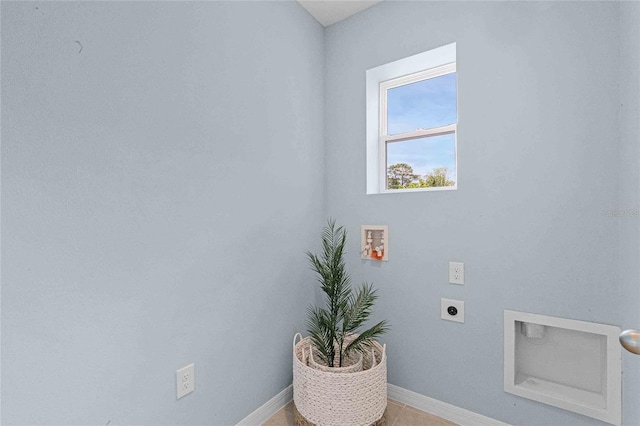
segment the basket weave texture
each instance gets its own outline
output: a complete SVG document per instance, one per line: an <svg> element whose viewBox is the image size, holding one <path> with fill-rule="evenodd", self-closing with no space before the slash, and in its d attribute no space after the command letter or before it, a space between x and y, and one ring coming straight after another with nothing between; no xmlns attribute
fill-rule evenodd
<svg viewBox="0 0 640 426"><path fill-rule="evenodd" d="M375 423L383 417L387 403L387 376L386 347L374 342L372 348L364 353L362 360L362 371L352 372L338 372L339 368L326 371L309 366L311 342L309 337L303 338L299 333L294 336L293 347L293 395L296 408L305 419L318 426L367 426ZM296 344L298 338L302 339Z"/></svg>
<svg viewBox="0 0 640 426"><path fill-rule="evenodd" d="M314 369L334 373L352 373L362 371L364 359L362 353L354 352L342 362L343 367L329 367L321 356L313 350L313 346L310 346L307 352L303 351L303 364L305 361L305 355L308 355L308 361L306 364ZM339 354L337 353L334 357L334 365L337 365L339 361ZM336 347L336 353L338 351Z"/></svg>

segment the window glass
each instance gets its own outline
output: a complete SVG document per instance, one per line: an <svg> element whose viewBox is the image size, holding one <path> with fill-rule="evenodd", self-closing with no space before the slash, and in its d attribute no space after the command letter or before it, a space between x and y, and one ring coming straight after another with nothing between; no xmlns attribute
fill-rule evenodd
<svg viewBox="0 0 640 426"><path fill-rule="evenodd" d="M387 134L391 135L414 131L420 128L425 129L444 126L457 122L456 88L456 72L440 76L393 88L387 91Z"/></svg>
<svg viewBox="0 0 640 426"><path fill-rule="evenodd" d="M388 142L386 146L386 159L387 189L422 188L449 186L454 186L457 179L455 133L442 135L425 137L410 140L394 142Z"/></svg>

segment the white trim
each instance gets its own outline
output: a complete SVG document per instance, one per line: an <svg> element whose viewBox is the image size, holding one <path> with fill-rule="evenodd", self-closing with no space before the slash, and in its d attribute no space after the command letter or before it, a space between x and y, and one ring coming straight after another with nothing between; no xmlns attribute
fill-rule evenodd
<svg viewBox="0 0 640 426"><path fill-rule="evenodd" d="M508 424L486 416L434 399L414 392L388 383L388 398L440 417L463 426L467 425L472 426L509 426Z"/></svg>
<svg viewBox="0 0 640 426"><path fill-rule="evenodd" d="M236 426L256 426L260 425L268 420L293 399L293 389L292 385L289 385L275 396L246 417L238 422Z"/></svg>
<svg viewBox="0 0 640 426"><path fill-rule="evenodd" d="M407 75L394 78L380 83L380 90L385 91L394 88L414 83L438 77L456 72L457 68L456 62L451 63L438 66Z"/></svg>
<svg viewBox="0 0 640 426"><path fill-rule="evenodd" d="M419 192L440 191L444 191L457 190L457 184L452 186L434 187L415 188L393 189L386 189L378 193L379 194L402 193Z"/></svg>
<svg viewBox="0 0 640 426"><path fill-rule="evenodd" d="M385 135L381 136L382 143L390 143L410 140L415 139L424 138L434 136L438 136L456 133L456 123L451 124L439 127L427 129L418 129L414 131L391 135Z"/></svg>
<svg viewBox="0 0 640 426"><path fill-rule="evenodd" d="M511 426L507 423L501 422L492 418L428 397L388 383L387 388L388 398L456 423L461 426ZM293 389L291 384L279 393L249 415L236 424L236 426L255 426L260 425L268 420L293 399Z"/></svg>
<svg viewBox="0 0 640 426"><path fill-rule="evenodd" d="M378 187L376 193L384 193L387 189L387 182L388 178L387 171L387 148L386 143L380 141L378 144L378 168L376 172L378 179ZM368 178L367 176L367 186L369 186Z"/></svg>

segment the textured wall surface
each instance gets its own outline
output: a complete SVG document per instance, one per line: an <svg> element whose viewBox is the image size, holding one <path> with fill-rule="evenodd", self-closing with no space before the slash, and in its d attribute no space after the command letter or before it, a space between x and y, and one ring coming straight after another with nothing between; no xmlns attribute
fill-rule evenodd
<svg viewBox="0 0 640 426"><path fill-rule="evenodd" d="M521 425L598 424L594 420L503 392L503 309L509 309L616 325L631 321L619 307L624 299L637 295L638 279L624 286L619 279L619 218L606 216L605 211L618 208L621 178L619 115L620 38L630 36L619 29L619 11L617 3L588 2L385 2L326 30L326 198L328 213L345 222L353 234L361 224L388 224L389 230L390 262L375 265L352 257L350 264L356 275L375 283L381 292L376 315L390 320L394 330L388 335L390 383L509 423ZM459 130L458 135L458 190L427 193L365 195L365 70L437 47L457 41ZM465 300L466 324L440 321L439 306L441 297ZM465 262L466 286L454 286L447 284L447 261ZM627 405L628 423L638 422L637 410ZM629 132L629 148L637 152L637 133ZM626 313L639 309L637 299ZM637 247L637 234L627 242ZM638 166L637 153L631 160L633 168ZM358 242L352 241L351 250L358 251ZM637 181L627 191L637 190Z"/></svg>
<svg viewBox="0 0 640 426"><path fill-rule="evenodd" d="M621 325L623 329L640 329L640 219L637 214L640 209L640 2L620 2L620 133L621 138L620 159L620 198L619 203L620 215L620 248L619 267L623 298L621 305L623 316ZM623 355L624 387L623 403L627 424L640 425L640 357L624 351Z"/></svg>
<svg viewBox="0 0 640 426"><path fill-rule="evenodd" d="M314 280L306 265L303 252L315 243L323 220L323 28L295 2L108 2L2 3L2 424L234 424L291 383L290 343L294 332L303 328L306 304L314 297ZM196 392L176 402L175 370L194 361L196 370Z"/></svg>

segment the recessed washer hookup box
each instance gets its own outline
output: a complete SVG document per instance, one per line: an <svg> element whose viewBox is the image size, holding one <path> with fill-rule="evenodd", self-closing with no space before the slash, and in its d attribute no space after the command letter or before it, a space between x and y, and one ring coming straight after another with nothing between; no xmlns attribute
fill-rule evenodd
<svg viewBox="0 0 640 426"><path fill-rule="evenodd" d="M616 425L621 424L621 348L618 342L620 327L555 317L505 310L504 315L504 391L513 394L601 420Z"/></svg>

